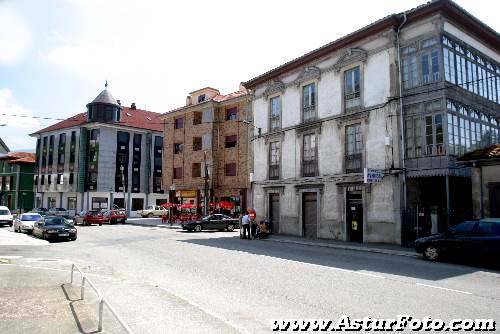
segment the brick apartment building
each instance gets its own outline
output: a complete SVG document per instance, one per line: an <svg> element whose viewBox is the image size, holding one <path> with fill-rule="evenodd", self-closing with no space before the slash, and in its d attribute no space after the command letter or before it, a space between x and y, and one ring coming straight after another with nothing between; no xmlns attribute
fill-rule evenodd
<svg viewBox="0 0 500 334"><path fill-rule="evenodd" d="M216 89L208 87L193 92L187 97L185 106L168 112L161 117L165 121L164 136L164 181L165 189L170 189L169 198L171 202L179 204L196 204L201 212L205 202L205 187L207 185L208 201L212 203L230 202L233 213L246 209L249 187L248 164L248 139L249 125L243 122L247 117L250 97L245 89L224 96ZM206 178L205 169L209 173Z"/></svg>

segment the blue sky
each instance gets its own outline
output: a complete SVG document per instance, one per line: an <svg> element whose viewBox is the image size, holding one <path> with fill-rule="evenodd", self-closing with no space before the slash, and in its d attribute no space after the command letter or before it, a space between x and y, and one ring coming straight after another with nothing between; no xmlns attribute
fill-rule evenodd
<svg viewBox="0 0 500 334"><path fill-rule="evenodd" d="M103 88L105 79L109 81L112 94L126 105L136 101L138 107L161 113L182 105L188 93L205 86L212 86L226 93L237 90L240 83L389 14L403 11L423 3L416 0L352 1L270 1L266 0L242 1L200 1L186 0L178 2L146 0L134 1L116 0L0 0L0 113L58 118L64 118L85 111L85 107ZM54 122L0 115L0 136L12 150L33 150L36 142L27 135ZM496 16L500 9L498 2L486 0L459 0L460 5L498 31L500 23Z"/></svg>

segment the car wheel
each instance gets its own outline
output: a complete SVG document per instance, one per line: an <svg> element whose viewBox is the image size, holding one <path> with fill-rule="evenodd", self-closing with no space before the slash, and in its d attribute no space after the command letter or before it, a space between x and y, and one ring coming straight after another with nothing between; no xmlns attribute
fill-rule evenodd
<svg viewBox="0 0 500 334"><path fill-rule="evenodd" d="M102 226L102 223L99 223L99 226Z"/></svg>
<svg viewBox="0 0 500 334"><path fill-rule="evenodd" d="M228 224L227 227L227 231L231 232L234 231L234 225L232 224Z"/></svg>
<svg viewBox="0 0 500 334"><path fill-rule="evenodd" d="M193 229L197 232L201 232L202 230L202 226L198 224L194 226L196 227Z"/></svg>
<svg viewBox="0 0 500 334"><path fill-rule="evenodd" d="M439 256L439 252L437 248L433 246L427 246L424 250L423 254L425 259L429 260L430 261L434 261L438 260Z"/></svg>
<svg viewBox="0 0 500 334"><path fill-rule="evenodd" d="M153 213L149 213L147 216L147 218L153 218L154 216L154 214Z"/></svg>

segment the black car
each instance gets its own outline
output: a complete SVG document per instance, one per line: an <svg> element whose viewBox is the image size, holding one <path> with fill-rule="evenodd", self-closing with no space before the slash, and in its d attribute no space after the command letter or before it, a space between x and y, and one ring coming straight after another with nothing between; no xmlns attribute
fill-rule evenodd
<svg viewBox="0 0 500 334"><path fill-rule="evenodd" d="M77 240L77 232L76 228L72 225L64 218L60 216L47 216L42 219L34 224L34 226L32 234L37 237L48 240L51 239L60 239L64 238L70 240Z"/></svg>
<svg viewBox="0 0 500 334"><path fill-rule="evenodd" d="M203 217L201 221L192 221L186 222L182 224L182 229L189 231L194 231L198 232L204 230L226 230L230 232L234 231L234 229L239 227L239 220L222 214L214 214Z"/></svg>
<svg viewBox="0 0 500 334"><path fill-rule="evenodd" d="M423 255L425 259L433 261L447 257L468 258L472 258L480 260L500 259L500 218L488 218L474 221L465 221L451 227L444 233L417 239L415 242L415 250Z"/></svg>

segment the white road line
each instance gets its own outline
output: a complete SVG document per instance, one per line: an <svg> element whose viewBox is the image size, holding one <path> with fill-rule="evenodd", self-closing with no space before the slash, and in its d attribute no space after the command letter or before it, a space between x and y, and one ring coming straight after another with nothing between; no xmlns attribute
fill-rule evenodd
<svg viewBox="0 0 500 334"><path fill-rule="evenodd" d="M66 269L62 269L45 267L41 267L25 265L17 264L12 264L12 265L25 268L36 269L46 270L64 272L71 273L71 270ZM92 273L85 272L83 273L87 276L91 276L106 279L108 280L119 281L119 279L103 275ZM75 271L75 275L79 275L79 273Z"/></svg>
<svg viewBox="0 0 500 334"><path fill-rule="evenodd" d="M465 294L470 295L472 295L472 293L470 292L459 290L447 288L431 285L420 283L416 283L416 285L423 286L431 288L439 289L449 291Z"/></svg>
<svg viewBox="0 0 500 334"><path fill-rule="evenodd" d="M235 329L239 332L247 334L247 333L250 334L251 332L227 319L226 319L219 315L211 311L192 301L186 299L174 293L170 290L164 287L160 286L157 287L162 290L163 290L172 295L199 309L203 312L224 323L230 327Z"/></svg>

